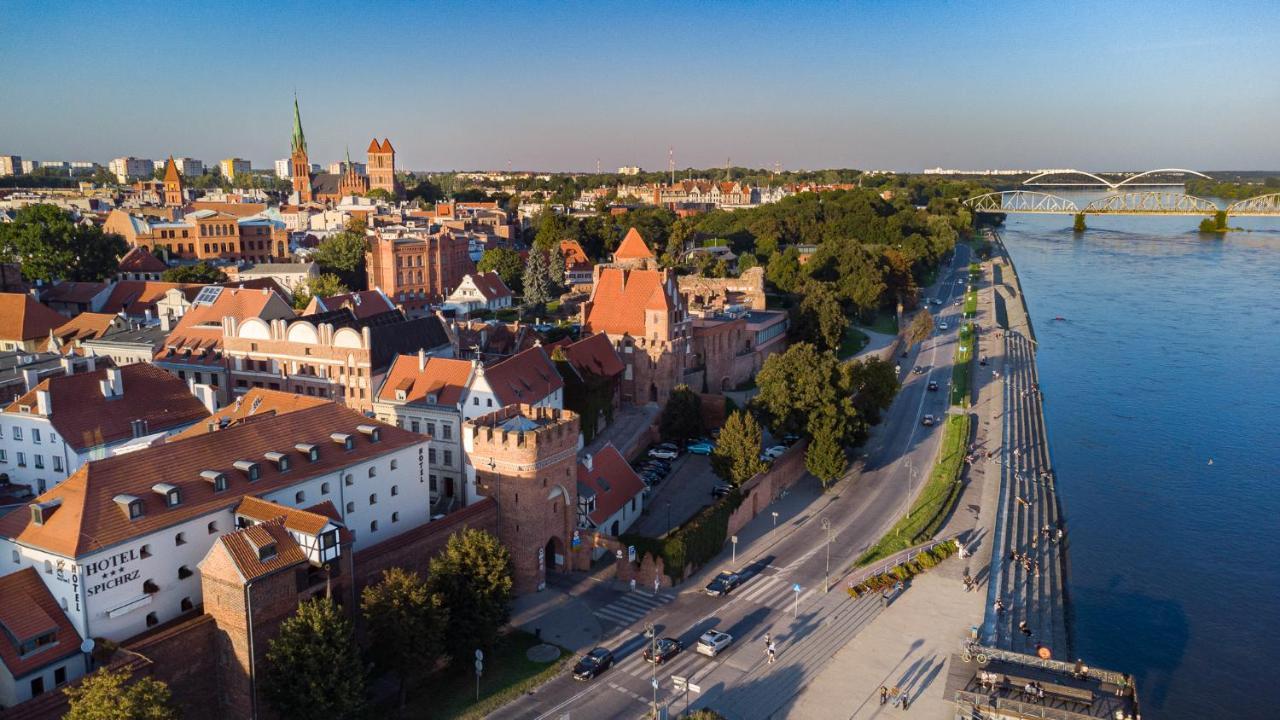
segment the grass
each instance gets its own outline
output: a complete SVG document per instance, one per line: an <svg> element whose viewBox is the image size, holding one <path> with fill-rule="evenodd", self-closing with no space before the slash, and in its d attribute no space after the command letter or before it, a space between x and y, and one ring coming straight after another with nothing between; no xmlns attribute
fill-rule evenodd
<svg viewBox="0 0 1280 720"><path fill-rule="evenodd" d="M850 358L868 344L869 338L866 334L851 325L846 330L844 334L840 345L838 349L838 358L843 359Z"/></svg>
<svg viewBox="0 0 1280 720"><path fill-rule="evenodd" d="M891 335L896 335L898 331L898 325L896 312L882 310L877 313L870 323L861 323L862 327L882 334Z"/></svg>
<svg viewBox="0 0 1280 720"><path fill-rule="evenodd" d="M418 688L413 688L401 718L452 718L463 719L482 718L531 689L553 678L574 656L563 650L560 659L548 664L531 662L526 655L527 650L541 642L534 635L521 631L515 631L505 637L499 646L485 656L484 671L480 681L480 701L476 703L473 658L467 657L436 673ZM386 715L395 716L394 697L391 705L382 708Z"/></svg>
<svg viewBox="0 0 1280 720"><path fill-rule="evenodd" d="M967 318L971 318L976 316L978 300L977 293L978 292L974 291L966 294L964 309L965 317Z"/></svg>
<svg viewBox="0 0 1280 720"><path fill-rule="evenodd" d="M950 400L952 405L964 407L968 402L974 341L972 329L970 323L964 323L959 330L958 345L954 361Z"/></svg>
<svg viewBox="0 0 1280 720"><path fill-rule="evenodd" d="M547 314L554 314L558 313L561 307L561 301L558 299L554 300L550 300L545 306Z"/></svg>
<svg viewBox="0 0 1280 720"><path fill-rule="evenodd" d="M939 458L926 484L921 490L907 515L899 520L881 539L858 558L854 566L864 566L930 539L940 530L959 497L961 486L959 478L969 438L970 418L967 413L947 416Z"/></svg>

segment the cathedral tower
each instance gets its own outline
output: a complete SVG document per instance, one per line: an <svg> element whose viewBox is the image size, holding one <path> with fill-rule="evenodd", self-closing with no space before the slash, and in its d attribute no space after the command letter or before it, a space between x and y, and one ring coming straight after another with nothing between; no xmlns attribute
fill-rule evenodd
<svg viewBox="0 0 1280 720"><path fill-rule="evenodd" d="M305 138L300 119L300 113L296 96L295 95L294 124L291 145L290 163L293 187L299 196L299 202L312 202L311 172Z"/></svg>
<svg viewBox="0 0 1280 720"><path fill-rule="evenodd" d="M370 185L370 189L383 189L395 196L397 193L395 179L395 151L389 140L385 138L380 144L375 137L369 145L367 152L368 156L367 169Z"/></svg>
<svg viewBox="0 0 1280 720"><path fill-rule="evenodd" d="M185 201L182 178L171 154L165 164L165 172L163 181L164 191L164 205L169 206L182 206Z"/></svg>

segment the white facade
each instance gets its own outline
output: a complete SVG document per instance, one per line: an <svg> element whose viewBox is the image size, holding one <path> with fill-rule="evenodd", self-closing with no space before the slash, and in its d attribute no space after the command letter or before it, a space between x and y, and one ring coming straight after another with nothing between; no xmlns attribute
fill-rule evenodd
<svg viewBox="0 0 1280 720"><path fill-rule="evenodd" d="M0 707L10 707L31 699L37 695L35 691L38 685L42 694L53 692L82 677L85 673L84 655L78 652L72 655L15 679L4 664L0 662Z"/></svg>
<svg viewBox="0 0 1280 720"><path fill-rule="evenodd" d="M468 315L480 309L485 309L493 311L512 306L512 298L510 293L492 298L487 298L477 285L473 274L468 274L463 277L458 286L446 299L444 308L453 309L461 314Z"/></svg>
<svg viewBox="0 0 1280 720"><path fill-rule="evenodd" d="M143 178L150 178L155 170L152 160L137 158L130 156L125 156L112 159L108 165L109 171L116 176L118 182L122 184L127 183L130 179Z"/></svg>
<svg viewBox="0 0 1280 720"><path fill-rule="evenodd" d="M36 568L78 632L85 637L101 637L120 642L174 618L201 601L201 582L197 566L220 535L235 529L234 510L243 494L228 493L226 506L156 531L94 550L76 558L62 556L7 538L0 538L0 574L7 574L29 566ZM426 472L427 438L421 442L261 494L262 499L301 509L329 499L355 537L353 551L359 551L429 522L430 514Z"/></svg>
<svg viewBox="0 0 1280 720"><path fill-rule="evenodd" d="M290 179L291 175L291 162L289 158L274 160L274 167L275 175L281 179Z"/></svg>
<svg viewBox="0 0 1280 720"><path fill-rule="evenodd" d="M492 412L503 407L503 403L497 398L485 377L485 371L483 367L478 367L466 395L462 410L463 420L470 420ZM559 409L563 409L563 388L558 388L535 402L521 401L534 407L543 407Z"/></svg>
<svg viewBox="0 0 1280 720"><path fill-rule="evenodd" d="M428 482L433 506L441 497L451 496L460 497L464 473L461 439L461 413L458 407L418 403L414 404L374 401L374 414L378 419L416 433L421 433L431 437L432 441L428 450Z"/></svg>
<svg viewBox="0 0 1280 720"><path fill-rule="evenodd" d="M15 155L0 155L0 176L8 176L22 173L22 157Z"/></svg>

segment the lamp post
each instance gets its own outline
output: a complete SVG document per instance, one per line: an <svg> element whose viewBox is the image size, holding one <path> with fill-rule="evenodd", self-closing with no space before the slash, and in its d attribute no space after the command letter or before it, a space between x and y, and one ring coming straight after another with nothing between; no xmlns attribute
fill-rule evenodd
<svg viewBox="0 0 1280 720"><path fill-rule="evenodd" d="M831 522L829 518L823 518L821 527L826 533L826 569L824 577L824 593L829 591L830 555L831 533Z"/></svg>
<svg viewBox="0 0 1280 720"><path fill-rule="evenodd" d="M652 621L645 624L645 637L649 640L650 648L650 658L655 661L652 664L652 678L651 682L653 697L652 710L654 718L658 717L657 701L657 689L656 670L657 666L656 657L656 630Z"/></svg>
<svg viewBox="0 0 1280 720"><path fill-rule="evenodd" d="M772 512L773 525L776 529L776 525L779 513L776 511Z"/></svg>

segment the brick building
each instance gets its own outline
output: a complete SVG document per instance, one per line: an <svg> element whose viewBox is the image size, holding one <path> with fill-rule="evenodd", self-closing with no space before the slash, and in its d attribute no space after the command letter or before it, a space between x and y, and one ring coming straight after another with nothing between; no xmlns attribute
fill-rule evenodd
<svg viewBox="0 0 1280 720"><path fill-rule="evenodd" d="M47 344L51 331L66 322L65 317L43 305L27 294L21 293L0 293L0 351L11 351L15 350L33 352L44 348Z"/></svg>
<svg viewBox="0 0 1280 720"><path fill-rule="evenodd" d="M394 196L398 194L395 175L395 151L389 140L385 138L380 144L375 137L369 145L367 152L368 159L367 168L370 189L382 189Z"/></svg>
<svg viewBox="0 0 1280 720"><path fill-rule="evenodd" d="M407 230L398 231L380 230L372 234L366 259L366 266L370 286L379 288L398 303L416 299L439 303L457 287L464 276L474 271L474 265L469 254L469 241L449 231L434 232Z"/></svg>

